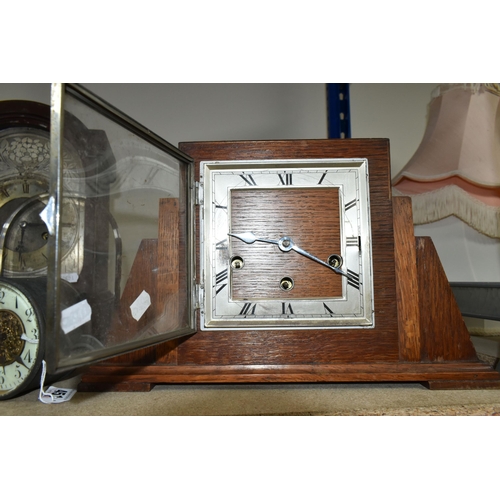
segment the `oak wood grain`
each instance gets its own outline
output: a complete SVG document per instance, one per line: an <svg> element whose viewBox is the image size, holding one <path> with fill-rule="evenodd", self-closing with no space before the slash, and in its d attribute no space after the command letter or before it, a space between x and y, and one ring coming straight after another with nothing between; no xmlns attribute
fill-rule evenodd
<svg viewBox="0 0 500 500"><path fill-rule="evenodd" d="M132 339L136 336L138 332L154 319L158 313L156 302L149 308L139 320L133 319L130 307L137 298L141 292L145 290L152 295L157 287L157 274L155 270L158 266L158 239L146 239L141 241L127 281L126 281L120 302L120 309L119 316L117 317L108 341L114 343L127 341Z"/></svg>
<svg viewBox="0 0 500 500"><path fill-rule="evenodd" d="M432 241L429 237L417 237L416 242L417 266L419 289L419 296L420 318L422 341L421 347L422 351L421 356L423 360L436 361L478 361L474 347L471 341L470 336L459 309L436 250Z"/></svg>
<svg viewBox="0 0 500 500"><path fill-rule="evenodd" d="M400 359L406 361L419 361L421 357L421 344L420 311L418 297L418 284L415 241L413 226L411 199L407 197L393 197L394 217L395 260L397 280L396 285L398 308Z"/></svg>
<svg viewBox="0 0 500 500"><path fill-rule="evenodd" d="M325 262L331 254L341 255L340 226L339 217L340 211L339 188L293 188L291 189L233 189L231 196L231 210L230 231L237 234L249 231L262 238L276 240L285 236L291 237L296 245ZM245 265L240 269L233 269L231 273L231 288L233 300L251 301L269 299L313 299L342 296L342 280L340 275L293 251L284 253L276 245L260 242L256 242L250 245L236 238L231 238L230 244L232 255L241 257ZM293 280L293 288L284 290L279 286L284 277Z"/></svg>
<svg viewBox="0 0 500 500"><path fill-rule="evenodd" d="M317 382L366 382L413 381L425 383L438 381L442 383L443 387L455 381L464 381L467 385L474 381L489 383L493 386L500 386L499 374L483 363L462 362L454 363L447 363L368 363L289 365L195 366L160 366L156 365L144 366L95 366L92 373L85 377L85 382L92 383L147 382L167 384L172 383L242 383L283 382L294 383Z"/></svg>
<svg viewBox="0 0 500 500"><path fill-rule="evenodd" d="M375 329L300 330L236 331L199 332L179 347L178 360L179 364L226 364L231 365L248 364L327 363L399 360L397 306L395 284L394 243L392 205L390 186L388 141L375 139L361 140L345 140L243 141L188 143L180 143L180 148L195 159L195 178L199 180L199 165L201 161L297 159L350 158L367 158L369 171L373 257L374 261ZM315 213L322 213L321 206L316 199Z"/></svg>

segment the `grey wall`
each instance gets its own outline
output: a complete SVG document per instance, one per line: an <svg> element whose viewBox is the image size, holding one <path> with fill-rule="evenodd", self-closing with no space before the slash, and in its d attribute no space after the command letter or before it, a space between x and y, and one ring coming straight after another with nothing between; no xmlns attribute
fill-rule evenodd
<svg viewBox="0 0 500 500"><path fill-rule="evenodd" d="M153 131L175 145L182 141L210 140L327 138L326 91L325 84L106 84L90 83L85 86ZM401 170L419 145L425 129L427 107L434 84L350 84L352 137L380 137L389 138L391 142L392 170L393 176ZM0 84L0 99L29 99L50 103L50 84Z"/></svg>
<svg viewBox="0 0 500 500"><path fill-rule="evenodd" d="M324 84L102 84L89 83L84 86L170 142L176 145L181 141L232 140L326 138L326 92ZM0 84L0 99L29 99L49 103L50 86L46 84Z"/></svg>
<svg viewBox="0 0 500 500"><path fill-rule="evenodd" d="M385 137L390 139L391 151L391 168L393 177L403 168L419 146L424 134L427 118L427 106L431 99L431 92L438 84L350 84L352 137L365 138Z"/></svg>

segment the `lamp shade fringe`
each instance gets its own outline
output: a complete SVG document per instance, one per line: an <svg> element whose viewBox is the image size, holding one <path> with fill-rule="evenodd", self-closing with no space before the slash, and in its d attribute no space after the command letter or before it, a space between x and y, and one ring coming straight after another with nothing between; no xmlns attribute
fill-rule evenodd
<svg viewBox="0 0 500 500"><path fill-rule="evenodd" d="M392 188L394 196L408 196L412 199L413 217L414 224L425 224L437 221L453 215L457 217L481 233L493 238L500 238L500 207L493 207L483 203L455 185L450 185L440 189L424 193L409 195L400 191L396 188Z"/></svg>

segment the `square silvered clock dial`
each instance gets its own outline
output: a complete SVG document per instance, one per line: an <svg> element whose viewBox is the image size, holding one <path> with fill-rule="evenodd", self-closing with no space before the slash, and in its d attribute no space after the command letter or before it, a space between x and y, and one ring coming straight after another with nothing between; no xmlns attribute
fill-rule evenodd
<svg viewBox="0 0 500 500"><path fill-rule="evenodd" d="M204 295L201 313L201 329L310 329L361 327L370 328L374 325L372 262L367 159L319 159L315 160L289 160L200 162L200 182L203 188L201 272Z"/></svg>

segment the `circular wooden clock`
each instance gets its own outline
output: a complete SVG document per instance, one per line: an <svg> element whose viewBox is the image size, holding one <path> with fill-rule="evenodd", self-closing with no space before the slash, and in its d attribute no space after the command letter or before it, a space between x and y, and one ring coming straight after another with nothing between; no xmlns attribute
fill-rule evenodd
<svg viewBox="0 0 500 500"><path fill-rule="evenodd" d="M202 271L205 281L205 300L201 315L201 329L304 328L374 327L372 262L367 159L329 160L314 161L214 162L201 162L201 181L204 187L204 238L202 242Z"/></svg>

